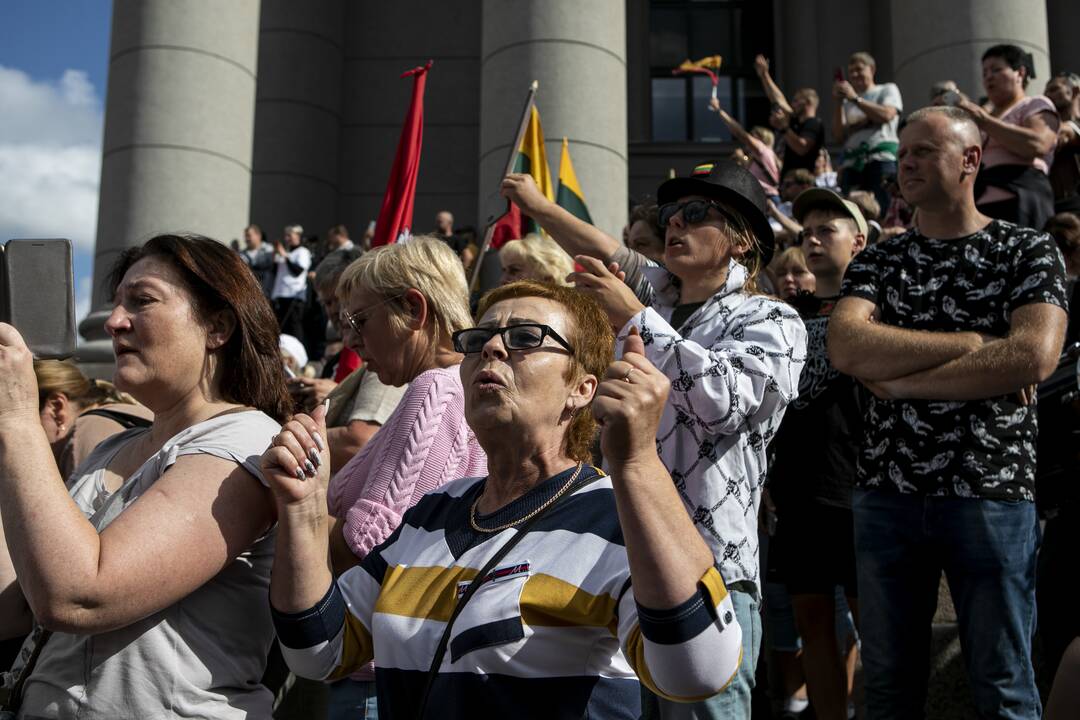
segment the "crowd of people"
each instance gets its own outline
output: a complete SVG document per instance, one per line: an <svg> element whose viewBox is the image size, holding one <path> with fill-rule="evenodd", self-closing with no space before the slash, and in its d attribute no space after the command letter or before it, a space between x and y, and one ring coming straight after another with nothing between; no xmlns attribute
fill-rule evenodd
<svg viewBox="0 0 1080 720"><path fill-rule="evenodd" d="M442 210L432 233L374 249L335 225L319 243L291 224L272 245L253 224L235 249L196 234L164 234L121 255L110 277L114 308L106 323L117 356L114 382L87 379L72 362L34 361L17 329L0 323L0 659L9 664L0 705L21 718L266 718L302 692L307 718L562 717L639 718L924 717L931 663L931 627L943 574L951 594L974 704L979 717L1040 718L1068 718L1080 714L1080 627L1072 608L1071 550L1078 548L1074 393L1035 401L1080 327L1067 313L1080 265L1080 76L1055 75L1043 95L1027 96L1034 64L1019 47L992 46L982 58L985 97L973 102L947 81L932 87L927 105L905 115L900 87L876 81L874 58L860 51L833 80L831 136L844 150L834 173L814 89L783 93L762 56L754 67L773 106L768 125L745 128L715 100L711 104L738 146L733 157L704 163L659 185L655 200L632 208L621 240L576 217L546 197L529 174L508 174L500 190L544 231L502 245L500 287L470 295L465 272L481 258L473 236ZM863 690L857 704L853 676L861 661Z"/></svg>

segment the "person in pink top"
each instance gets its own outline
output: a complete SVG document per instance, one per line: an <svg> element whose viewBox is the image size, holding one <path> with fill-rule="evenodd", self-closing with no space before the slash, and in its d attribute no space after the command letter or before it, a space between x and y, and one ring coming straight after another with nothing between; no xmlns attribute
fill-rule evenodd
<svg viewBox="0 0 1080 720"><path fill-rule="evenodd" d="M990 104L989 110L961 96L957 104L970 114L982 132L983 144L982 165L976 180L975 195L979 211L988 216L1041 230L1045 223L1054 213L1053 191L1048 176L1056 145L1059 120L1054 104L1044 95L1026 97L1025 88L1034 75L1034 65L1031 55L1015 45L996 45L985 51L982 60L983 85Z"/></svg>
<svg viewBox="0 0 1080 720"><path fill-rule="evenodd" d="M779 183L780 175L780 162L773 148L774 134L768 129L758 126L753 127L749 132L721 106L718 99L712 98L710 102L710 108L718 113L736 141L741 145L750 158L749 170L759 182L766 196L774 202L780 203Z"/></svg>
<svg viewBox="0 0 1080 720"><path fill-rule="evenodd" d="M447 244L435 238L415 237L407 243L388 245L367 252L343 272L337 289L342 302L342 325L344 343L358 352L384 385L408 386L396 409L366 445L328 482L327 505L334 522L330 531L331 562L337 575L352 567L389 536L400 523L403 513L424 495L450 481L487 474L487 460L464 416L464 398L459 369L463 357L453 349L452 332L472 326L466 281L462 265ZM330 686L328 718L376 718L374 675L370 667Z"/></svg>

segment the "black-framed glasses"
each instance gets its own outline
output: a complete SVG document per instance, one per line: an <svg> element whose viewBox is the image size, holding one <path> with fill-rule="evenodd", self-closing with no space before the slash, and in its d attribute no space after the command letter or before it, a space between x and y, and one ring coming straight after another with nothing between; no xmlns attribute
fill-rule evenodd
<svg viewBox="0 0 1080 720"><path fill-rule="evenodd" d="M702 222L707 218L709 209L716 209L718 213L731 223L738 223L733 214L716 201L700 199L693 199L681 203L674 202L661 205L658 210L658 219L661 227L667 227L673 217L681 211L684 223L693 224Z"/></svg>
<svg viewBox="0 0 1080 720"><path fill-rule="evenodd" d="M404 293L389 298L351 313L344 310L341 311L340 316L343 321L347 322L350 327L359 335L363 332L364 325L368 319L365 314L381 306L403 297Z"/></svg>
<svg viewBox="0 0 1080 720"><path fill-rule="evenodd" d="M545 337L550 337L573 355L574 351L568 342L549 326L537 323L523 323L499 328L477 327L460 330L453 333L452 338L455 351L465 354L475 354L481 352L483 348L496 334L500 334L504 347L508 350L523 350L532 349L542 346Z"/></svg>

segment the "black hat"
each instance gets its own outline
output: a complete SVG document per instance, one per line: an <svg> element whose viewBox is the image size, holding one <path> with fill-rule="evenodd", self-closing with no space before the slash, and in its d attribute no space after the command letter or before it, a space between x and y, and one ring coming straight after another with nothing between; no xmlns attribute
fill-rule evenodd
<svg viewBox="0 0 1080 720"><path fill-rule="evenodd" d="M698 195L723 202L741 215L757 238L763 268L772 260L775 242L773 231L768 220L766 197L758 180L747 170L730 160L718 160L697 165L689 177L669 179L660 186L657 193L659 205L663 205L690 195Z"/></svg>

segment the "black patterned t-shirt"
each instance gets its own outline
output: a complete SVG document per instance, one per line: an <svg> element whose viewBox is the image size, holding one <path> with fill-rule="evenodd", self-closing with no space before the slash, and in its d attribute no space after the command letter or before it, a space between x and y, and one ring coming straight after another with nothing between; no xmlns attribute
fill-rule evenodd
<svg viewBox="0 0 1080 720"><path fill-rule="evenodd" d="M855 257L845 273L842 295L865 298L876 304L883 324L910 329L944 332L974 331L1000 337L1008 334L1011 310L1030 303L1046 303L1065 308L1067 304L1065 268L1062 257L1050 235L995 219L981 231L964 238L936 241L913 231L869 248ZM870 400L865 425L865 439L859 462L859 486L903 493L1032 501L1034 489L1036 420L1035 406L1021 406L1015 394L974 401Z"/></svg>

